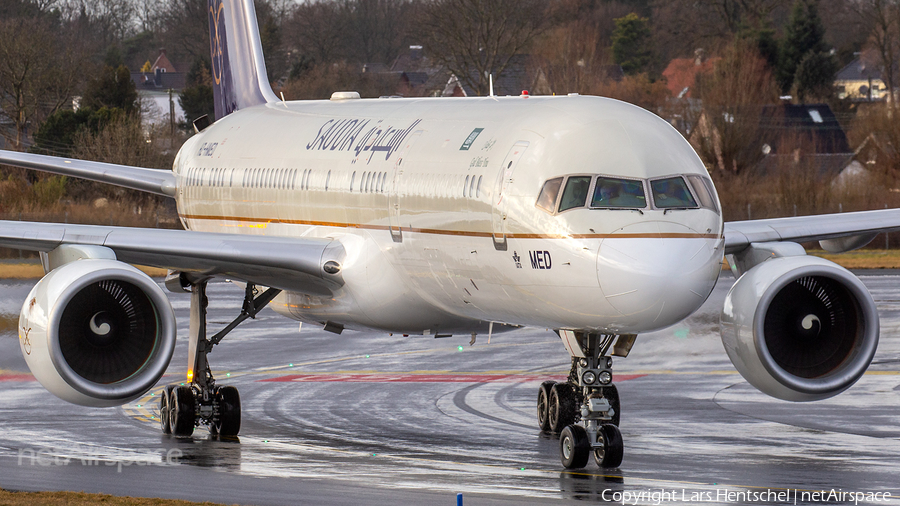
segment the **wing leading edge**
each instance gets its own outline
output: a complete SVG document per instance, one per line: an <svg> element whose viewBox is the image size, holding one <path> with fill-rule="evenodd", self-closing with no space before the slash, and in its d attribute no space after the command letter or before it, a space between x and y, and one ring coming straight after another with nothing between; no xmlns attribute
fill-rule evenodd
<svg viewBox="0 0 900 506"><path fill-rule="evenodd" d="M339 270L345 256L343 246L339 241L331 239L264 237L163 229L153 229L8 221L0 221L0 246L35 251L48 252L64 244L103 246L112 250L120 261L212 276L222 276L280 289L310 293L328 293L344 284ZM332 262L337 262L338 272L326 272L322 266ZM329 266L329 271L335 271L334 266Z"/></svg>
<svg viewBox="0 0 900 506"><path fill-rule="evenodd" d="M879 233L900 230L900 209L853 212L834 214L742 221L725 223L725 254L737 253L746 248L752 243L787 241L798 242L820 241L825 249L836 252L851 250L866 244Z"/></svg>
<svg viewBox="0 0 900 506"><path fill-rule="evenodd" d="M174 197L176 193L176 177L171 171L64 158L27 153L0 150L0 163L18 167L43 171L61 175L76 177L170 197Z"/></svg>

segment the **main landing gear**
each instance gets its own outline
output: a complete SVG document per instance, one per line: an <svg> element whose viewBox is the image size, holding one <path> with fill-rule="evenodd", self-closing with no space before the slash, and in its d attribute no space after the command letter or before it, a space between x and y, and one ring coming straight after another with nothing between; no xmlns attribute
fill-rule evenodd
<svg viewBox="0 0 900 506"><path fill-rule="evenodd" d="M257 297L258 291L253 284L248 283L245 290L245 297L241 315L210 339L206 337L206 320L208 300L206 295L207 279L191 283L189 360L187 382L179 385L168 385L159 400L160 423L163 433L178 436L191 436L196 426L207 424L211 433L220 436L237 436L241 426L241 405L238 390L232 386L220 386L216 384L206 357L224 336L247 318L255 318L256 314L278 294L281 290L270 288Z"/></svg>
<svg viewBox="0 0 900 506"><path fill-rule="evenodd" d="M559 433L560 442L560 456L563 466L568 469L585 467L591 454L598 465L604 468L614 468L619 466L623 459L623 440L618 427L620 419L620 405L618 391L612 380L612 358L608 354L612 348L612 355L627 356L636 335L610 335L590 334L561 330L559 333L572 357L572 366L568 380L564 382L545 381L539 388L537 404L537 415L539 427L545 432Z"/></svg>

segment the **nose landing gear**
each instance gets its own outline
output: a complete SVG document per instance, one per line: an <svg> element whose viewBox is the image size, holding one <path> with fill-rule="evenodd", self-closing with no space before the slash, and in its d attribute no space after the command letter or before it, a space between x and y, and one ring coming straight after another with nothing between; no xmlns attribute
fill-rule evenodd
<svg viewBox="0 0 900 506"><path fill-rule="evenodd" d="M573 358L571 371L568 380L562 383L547 381L540 386L538 396L538 423L542 431L560 433L560 458L565 469L584 468L592 452L597 465L604 468L616 468L622 463L624 451L622 437L618 427L620 419L620 405L618 391L612 380L612 358L606 354L613 348L613 354L624 357L628 354L636 336L632 335L627 336L587 334L561 330L560 335Z"/></svg>

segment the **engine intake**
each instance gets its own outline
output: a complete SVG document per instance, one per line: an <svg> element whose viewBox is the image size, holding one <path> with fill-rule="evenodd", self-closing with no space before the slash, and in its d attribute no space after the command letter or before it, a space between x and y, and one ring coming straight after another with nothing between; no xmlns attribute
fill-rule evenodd
<svg viewBox="0 0 900 506"><path fill-rule="evenodd" d="M721 317L721 328L723 344L733 364L746 380L764 393L784 400L799 401L819 400L836 395L850 387L864 374L875 354L879 333L879 321L874 301L866 288L852 273L832 262L815 257L797 256L770 259L752 268L739 278L727 295Z"/></svg>
<svg viewBox="0 0 900 506"><path fill-rule="evenodd" d="M20 315L20 346L31 371L44 387L64 400L85 406L114 406L133 400L152 388L166 370L174 350L176 329L174 314L167 298L157 284L145 274L131 266L114 260L86 259L69 263L53 270L34 287L26 300Z"/></svg>

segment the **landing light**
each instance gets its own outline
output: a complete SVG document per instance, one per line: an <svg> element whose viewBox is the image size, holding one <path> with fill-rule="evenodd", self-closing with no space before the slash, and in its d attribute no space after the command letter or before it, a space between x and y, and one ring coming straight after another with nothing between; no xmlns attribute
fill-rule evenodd
<svg viewBox="0 0 900 506"><path fill-rule="evenodd" d="M609 384L612 380L612 376L610 372L606 371L602 371L599 376L599 380L601 384L605 385Z"/></svg>
<svg viewBox="0 0 900 506"><path fill-rule="evenodd" d="M589 385L589 384L593 384L597 378L595 373L591 371L588 371L583 374L582 379L583 383Z"/></svg>

